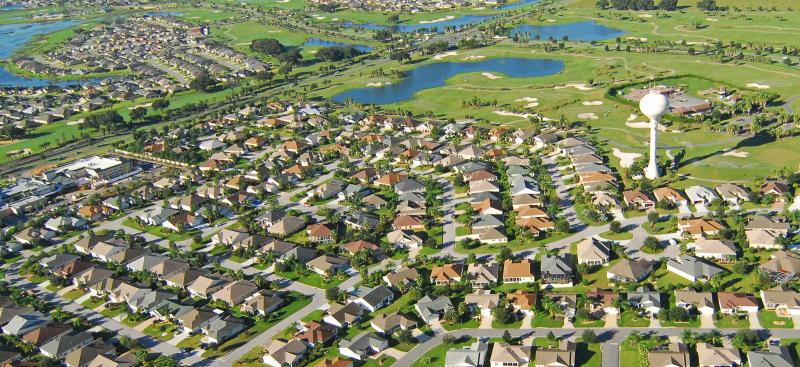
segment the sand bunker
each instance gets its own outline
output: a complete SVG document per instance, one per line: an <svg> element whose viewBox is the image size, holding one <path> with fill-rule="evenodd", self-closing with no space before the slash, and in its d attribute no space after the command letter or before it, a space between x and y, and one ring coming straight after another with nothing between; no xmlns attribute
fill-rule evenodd
<svg viewBox="0 0 800 367"><path fill-rule="evenodd" d="M325 16L314 16L314 18L318 20L322 20L326 18Z"/></svg>
<svg viewBox="0 0 800 367"><path fill-rule="evenodd" d="M454 51L449 51L447 52L438 54L434 56L433 57L434 60L440 60L446 57L453 56L457 56L458 54L458 52Z"/></svg>
<svg viewBox="0 0 800 367"><path fill-rule="evenodd" d="M385 85L390 85L393 83L389 82L369 82L371 83L367 83L366 86L371 87L379 87Z"/></svg>
<svg viewBox="0 0 800 367"><path fill-rule="evenodd" d="M492 113L502 116L511 116L525 118L534 117L538 116L535 114L530 114L526 113L524 114L511 112L511 111L496 110Z"/></svg>
<svg viewBox="0 0 800 367"><path fill-rule="evenodd" d="M593 88L584 83L570 83L560 86L555 86L554 89L575 88L579 90L584 91L592 90Z"/></svg>
<svg viewBox="0 0 800 367"><path fill-rule="evenodd" d="M524 97L522 98L516 99L515 102L537 102L538 100L538 98L534 97Z"/></svg>
<svg viewBox="0 0 800 367"><path fill-rule="evenodd" d="M637 41L646 42L648 39L645 37L627 37L626 40L633 41Z"/></svg>
<svg viewBox="0 0 800 367"><path fill-rule="evenodd" d="M769 85L757 83L749 83L745 85L750 88L763 89L769 89L770 87Z"/></svg>
<svg viewBox="0 0 800 367"><path fill-rule="evenodd" d="M583 100L582 105L587 106L599 106L604 104L604 102L602 101L584 101Z"/></svg>
<svg viewBox="0 0 800 367"><path fill-rule="evenodd" d="M628 168L632 166L636 159L642 156L642 154L636 153L625 153L621 151L617 148L613 148L612 154L616 157L620 159L620 166L624 168Z"/></svg>
<svg viewBox="0 0 800 367"><path fill-rule="evenodd" d="M718 19L712 18L706 18L707 21L716 22L718 21Z"/></svg>
<svg viewBox="0 0 800 367"><path fill-rule="evenodd" d="M628 122L636 120L638 117L638 115L636 114L630 114L627 120Z"/></svg>
<svg viewBox="0 0 800 367"><path fill-rule="evenodd" d="M639 15L639 17L644 18L652 18L653 16L652 14L646 13L644 14Z"/></svg>
<svg viewBox="0 0 800 367"><path fill-rule="evenodd" d="M501 79L503 77L492 73L486 72L482 72L481 75L489 79L493 80L497 79Z"/></svg>
<svg viewBox="0 0 800 367"><path fill-rule="evenodd" d="M625 123L626 127L637 129L649 129L651 125L649 122L631 122L629 121ZM667 129L665 125L659 123L657 129L660 131L667 131Z"/></svg>
<svg viewBox="0 0 800 367"><path fill-rule="evenodd" d="M419 21L419 24L428 24L442 22L450 20L455 19L455 16L451 15L448 15L448 16L431 20L425 20Z"/></svg>
<svg viewBox="0 0 800 367"><path fill-rule="evenodd" d="M487 8L483 7L474 7L476 8L472 8L472 10L484 10Z"/></svg>
<svg viewBox="0 0 800 367"><path fill-rule="evenodd" d="M554 19L548 19L545 21L552 23L556 22L556 20Z"/></svg>
<svg viewBox="0 0 800 367"><path fill-rule="evenodd" d="M727 151L722 154L724 156L728 156L740 158L747 158L750 154L747 152L736 150L729 150L731 151Z"/></svg>
<svg viewBox="0 0 800 367"><path fill-rule="evenodd" d="M586 119L597 120L598 118L598 116L594 113L582 113L577 115L577 117L580 119Z"/></svg>
<svg viewBox="0 0 800 367"><path fill-rule="evenodd" d="M525 107L528 108L536 107L540 105L538 102L532 102L527 104L526 103Z"/></svg>
<svg viewBox="0 0 800 367"><path fill-rule="evenodd" d="M463 60L467 61L484 59L486 57L482 55L470 55L472 56L468 56L462 59Z"/></svg>
<svg viewBox="0 0 800 367"><path fill-rule="evenodd" d="M128 107L129 110L131 110L142 107L149 107L153 104L151 103L143 103L145 104L141 104L134 106Z"/></svg>

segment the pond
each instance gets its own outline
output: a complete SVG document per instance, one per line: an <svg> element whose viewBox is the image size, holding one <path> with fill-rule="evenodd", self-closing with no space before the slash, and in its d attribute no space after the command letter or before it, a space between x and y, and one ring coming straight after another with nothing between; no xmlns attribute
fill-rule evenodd
<svg viewBox="0 0 800 367"><path fill-rule="evenodd" d="M528 39L534 39L538 38L543 40L551 38L560 40L567 36L569 40L576 41L597 41L615 38L625 33L621 30L604 26L593 21L583 21L581 22L551 25L534 25L526 24L515 27L511 32L512 38L515 34Z"/></svg>
<svg viewBox="0 0 800 367"><path fill-rule="evenodd" d="M419 32L444 33L445 28L460 28L480 23L491 19L499 15L465 15L458 17L446 17L429 21L425 23L390 25L382 25L370 23L359 24L348 21L339 23L340 25L351 28L360 28L370 30L375 30L390 29L396 32L407 33Z"/></svg>
<svg viewBox="0 0 800 367"><path fill-rule="evenodd" d="M332 41L315 38L309 38L304 42L303 47L332 47L336 46L341 47L352 47L359 51L363 53L368 53L373 51L373 47L367 45L361 44L354 44Z"/></svg>
<svg viewBox="0 0 800 367"><path fill-rule="evenodd" d="M427 89L444 86L446 80L458 74L475 72L496 73L515 78L534 77L549 75L561 72L564 68L563 62L558 60L518 58L494 58L476 62L438 62L424 65L407 71L405 77L395 84L390 84L379 87L371 87L351 89L332 97L333 101L341 103L348 99L363 104L390 104L410 100L416 92ZM487 74L487 78L497 78L499 75Z"/></svg>
<svg viewBox="0 0 800 367"><path fill-rule="evenodd" d="M519 0L514 2L503 5L497 8L500 10L511 10L539 2L541 0Z"/></svg>
<svg viewBox="0 0 800 367"><path fill-rule="evenodd" d="M35 36L55 32L79 24L79 21L69 20L52 22L42 23L24 23L0 25L0 60L9 59L16 51L22 47ZM17 75L12 73L0 65L0 86L11 87L42 87L50 85L62 86L71 85L98 84L103 79L88 79L65 81L53 81L44 79L30 78Z"/></svg>

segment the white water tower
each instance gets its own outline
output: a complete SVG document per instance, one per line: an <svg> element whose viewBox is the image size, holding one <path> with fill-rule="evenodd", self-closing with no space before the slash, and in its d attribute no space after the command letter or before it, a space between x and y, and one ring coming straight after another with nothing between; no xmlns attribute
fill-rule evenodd
<svg viewBox="0 0 800 367"><path fill-rule="evenodd" d="M640 100L640 109L643 114L649 118L650 122L650 146L649 163L645 171L645 177L649 179L655 179L660 176L657 164L657 134L659 119L669 110L669 101L666 96L653 90L652 90Z"/></svg>

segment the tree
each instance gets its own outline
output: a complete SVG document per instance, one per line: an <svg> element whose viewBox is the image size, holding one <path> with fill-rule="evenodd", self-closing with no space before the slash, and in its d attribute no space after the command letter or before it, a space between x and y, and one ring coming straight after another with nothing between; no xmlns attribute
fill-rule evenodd
<svg viewBox="0 0 800 367"><path fill-rule="evenodd" d="M757 347L761 340L757 333L754 330L744 329L738 331L732 340L732 345L737 348L746 351L752 350L753 348Z"/></svg>
<svg viewBox="0 0 800 367"><path fill-rule="evenodd" d="M158 99L152 103L152 107L157 110L163 110L169 107L170 103L170 101L166 99Z"/></svg>
<svg viewBox="0 0 800 367"><path fill-rule="evenodd" d="M330 302L337 302L340 298L340 291L338 287L330 287L325 290L326 299Z"/></svg>
<svg viewBox="0 0 800 367"><path fill-rule="evenodd" d="M302 60L302 56L299 48L294 48L287 51L277 55L277 59L282 62L288 65L296 65Z"/></svg>
<svg viewBox="0 0 800 367"><path fill-rule="evenodd" d="M643 248L644 247L651 250L657 250L659 247L659 241L656 237L650 236L648 236L645 240L643 244Z"/></svg>
<svg viewBox="0 0 800 367"><path fill-rule="evenodd" d="M393 14L387 17L387 21L391 23L398 23L400 19L398 14Z"/></svg>
<svg viewBox="0 0 800 367"><path fill-rule="evenodd" d="M251 50L269 55L273 57L285 52L286 50L285 46L275 39L267 38L262 39L256 39L251 42L250 47Z"/></svg>
<svg viewBox="0 0 800 367"><path fill-rule="evenodd" d="M505 246L501 248L500 252L497 257L497 260L501 263L502 263L507 260L509 260L513 258L513 253L509 248Z"/></svg>
<svg viewBox="0 0 800 367"><path fill-rule="evenodd" d="M648 212L647 217L648 221L652 224L654 224L658 222L660 218L660 215L654 210Z"/></svg>
<svg viewBox="0 0 800 367"><path fill-rule="evenodd" d="M587 329L583 332L581 336L584 342L589 343L596 343L600 340L599 339L596 333L592 330Z"/></svg>
<svg viewBox="0 0 800 367"><path fill-rule="evenodd" d="M190 88L200 91L208 92L216 83L216 81L210 77L207 73L203 73L194 78L190 83Z"/></svg>
<svg viewBox="0 0 800 367"><path fill-rule="evenodd" d="M607 0L597 0L595 5L596 5L597 8L602 9L607 9L609 6L609 1Z"/></svg>
<svg viewBox="0 0 800 367"><path fill-rule="evenodd" d="M502 336L503 341L506 343L511 343L511 342L513 339L509 331L507 330L505 330Z"/></svg>
<svg viewBox="0 0 800 367"><path fill-rule="evenodd" d="M658 7L662 10L669 11L673 11L677 10L678 4L678 0L661 0Z"/></svg>
<svg viewBox="0 0 800 367"><path fill-rule="evenodd" d="M697 3L697 7L701 10L706 11L714 11L718 9L717 5L716 0L702 0Z"/></svg>
<svg viewBox="0 0 800 367"><path fill-rule="evenodd" d="M615 220L616 221L612 221L609 225L609 230L614 233L620 233L622 230L621 224L620 222Z"/></svg>
<svg viewBox="0 0 800 367"><path fill-rule="evenodd" d="M143 107L137 107L130 111L130 113L131 119L135 121L141 121L146 117L147 113L147 109Z"/></svg>

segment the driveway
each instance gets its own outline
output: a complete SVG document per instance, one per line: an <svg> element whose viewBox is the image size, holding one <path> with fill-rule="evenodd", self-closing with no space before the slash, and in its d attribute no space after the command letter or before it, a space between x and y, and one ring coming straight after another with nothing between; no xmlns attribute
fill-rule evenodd
<svg viewBox="0 0 800 367"><path fill-rule="evenodd" d="M602 367L620 367L619 352L619 343L601 343L602 361Z"/></svg>
<svg viewBox="0 0 800 367"><path fill-rule="evenodd" d="M712 329L716 328L716 327L714 323L713 316L714 315L707 315L703 314L705 315L700 315L701 327L702 328L707 329L705 328Z"/></svg>

